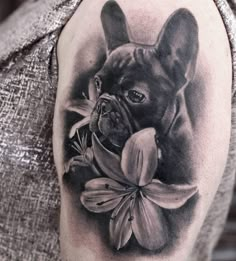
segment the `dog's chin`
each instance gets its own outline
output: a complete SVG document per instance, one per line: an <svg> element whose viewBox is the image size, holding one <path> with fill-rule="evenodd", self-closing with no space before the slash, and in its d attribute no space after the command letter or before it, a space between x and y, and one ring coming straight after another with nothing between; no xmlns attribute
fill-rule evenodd
<svg viewBox="0 0 236 261"><path fill-rule="evenodd" d="M125 125L121 124L118 126L113 126L113 123L108 119L104 119L106 120L100 120L98 123L98 128L101 134L107 139L108 139L111 144L117 147L118 147L122 148L127 140L131 134L129 133L128 128L125 127Z"/></svg>
<svg viewBox="0 0 236 261"><path fill-rule="evenodd" d="M91 131L96 133L103 140L107 140L110 144L119 148L122 148L127 140L131 135L131 134L128 127L124 123L120 121L118 122L113 120L107 115L106 117L102 117L98 115L92 115L92 118L90 124L90 129Z"/></svg>

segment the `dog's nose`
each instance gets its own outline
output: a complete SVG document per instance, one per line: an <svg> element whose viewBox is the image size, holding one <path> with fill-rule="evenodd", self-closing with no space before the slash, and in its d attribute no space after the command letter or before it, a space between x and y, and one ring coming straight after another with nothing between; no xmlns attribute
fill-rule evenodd
<svg viewBox="0 0 236 261"><path fill-rule="evenodd" d="M99 110L101 115L104 115L112 111L112 107L109 101L104 100L102 101L101 102L99 108Z"/></svg>

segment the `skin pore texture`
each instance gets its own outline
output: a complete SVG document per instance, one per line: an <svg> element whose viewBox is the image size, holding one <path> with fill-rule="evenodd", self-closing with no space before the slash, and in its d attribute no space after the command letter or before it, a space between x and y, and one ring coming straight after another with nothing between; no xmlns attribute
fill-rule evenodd
<svg viewBox="0 0 236 261"><path fill-rule="evenodd" d="M54 122L54 152L61 192L60 240L63 260L95 261L104 260L188 260L197 237L219 185L223 174L227 158L230 136L232 67L230 49L225 28L214 2L209 0L189 1L184 0L172 1L145 0L129 1L124 0L112 1L97 0L89 1L84 0L78 9L62 31L58 44L59 79Z"/></svg>

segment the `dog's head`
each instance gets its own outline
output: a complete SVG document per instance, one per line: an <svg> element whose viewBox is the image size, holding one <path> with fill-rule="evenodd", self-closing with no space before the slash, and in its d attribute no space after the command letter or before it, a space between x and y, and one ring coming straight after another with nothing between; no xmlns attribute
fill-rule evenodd
<svg viewBox="0 0 236 261"><path fill-rule="evenodd" d="M95 85L99 96L91 118L90 129L94 132L98 131L106 137L113 144L117 146L122 146L132 133L144 128L151 127L162 129L162 119L167 109L174 101L178 91L188 85L194 76L198 50L198 26L192 14L187 9L180 9L171 15L161 31L154 45L142 45L129 40L127 25L125 15L115 1L109 1L104 5L101 15L102 22L108 49L108 56L103 66L96 74L94 78Z"/></svg>

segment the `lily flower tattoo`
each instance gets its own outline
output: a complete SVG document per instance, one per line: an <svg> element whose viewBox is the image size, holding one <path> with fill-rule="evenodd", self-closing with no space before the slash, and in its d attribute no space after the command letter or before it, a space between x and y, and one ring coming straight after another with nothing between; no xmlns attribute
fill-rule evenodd
<svg viewBox="0 0 236 261"><path fill-rule="evenodd" d="M158 146L156 143L156 131L152 128L148 128L140 131L131 136L126 143L122 152L121 157L106 149L101 143L94 133L92 137L92 146L97 164L107 177L96 178L91 180L85 184L85 190L81 195L81 201L84 207L91 212L98 213L113 211L111 215L109 227L110 239L113 246L118 250L124 247L128 243L133 233L139 245L148 250L158 250L162 248L167 244L168 238L168 229L166 220L162 209L176 209L182 207L193 195L197 193L197 187L189 185L168 185L163 183L159 180L154 178L158 164Z"/></svg>
<svg viewBox="0 0 236 261"><path fill-rule="evenodd" d="M73 141L72 147L78 154L78 155L71 158L67 164L67 169L68 171L70 167L74 166L91 167L93 163L93 153L92 149L87 146L87 133L83 133L81 136L78 129L76 131L77 141Z"/></svg>
<svg viewBox="0 0 236 261"><path fill-rule="evenodd" d="M78 114L83 117L82 120L80 120L73 125L70 130L69 134L69 138L73 138L77 131L78 130L83 127L89 124L91 119L91 114L95 106L97 98L97 92L93 82L93 80L91 80L89 86L89 99L87 98L85 94L84 95L84 99L77 99L69 102L66 107L67 111L74 112Z"/></svg>

